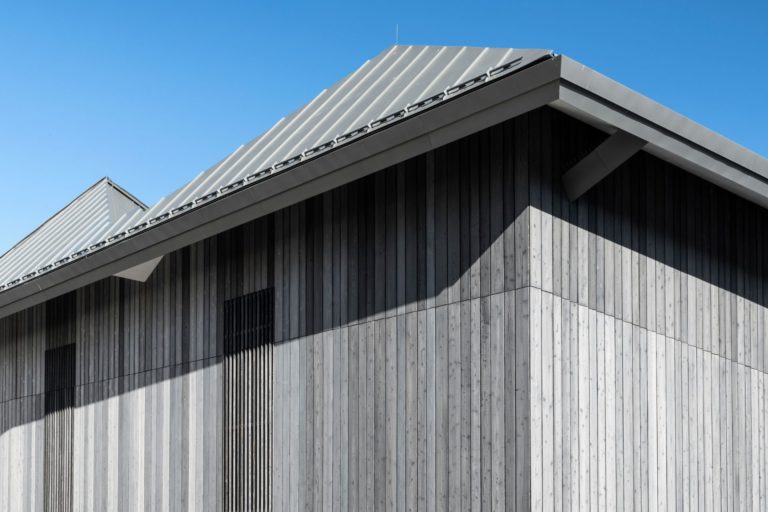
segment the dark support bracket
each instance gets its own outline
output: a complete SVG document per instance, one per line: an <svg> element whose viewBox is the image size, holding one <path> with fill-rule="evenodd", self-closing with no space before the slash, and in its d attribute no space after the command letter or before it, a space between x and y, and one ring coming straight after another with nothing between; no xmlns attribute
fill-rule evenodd
<svg viewBox="0 0 768 512"><path fill-rule="evenodd" d="M562 180L568 198L573 201L580 197L644 147L647 142L619 129L594 150L563 175Z"/></svg>

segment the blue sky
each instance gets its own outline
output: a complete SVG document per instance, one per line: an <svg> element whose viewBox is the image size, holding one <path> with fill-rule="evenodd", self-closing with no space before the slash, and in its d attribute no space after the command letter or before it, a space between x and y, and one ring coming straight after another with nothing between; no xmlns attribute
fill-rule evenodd
<svg viewBox="0 0 768 512"><path fill-rule="evenodd" d="M56 2L4 2L0 9L0 251L4 251L102 176L109 176L150 205L250 139L394 42L396 24L403 44L436 44L546 48L568 55L764 155L768 155L768 102L765 98L768 7L766 2L650 1L621 2L488 2L478 0L459 2L233 2Z"/></svg>

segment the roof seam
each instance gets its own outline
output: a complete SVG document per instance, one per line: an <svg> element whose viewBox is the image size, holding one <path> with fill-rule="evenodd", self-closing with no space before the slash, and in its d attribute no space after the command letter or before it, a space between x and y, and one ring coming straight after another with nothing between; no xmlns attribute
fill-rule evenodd
<svg viewBox="0 0 768 512"><path fill-rule="evenodd" d="M517 51L503 50L503 58L512 57L509 61L499 62L498 58L485 65L482 72L478 74L471 70L478 68L478 62L487 53L489 49L474 49L466 47L453 47L458 54L452 58L451 63L468 51L480 52L463 67L461 61L458 65L458 77L435 93L428 90L414 102L407 102L398 110L341 134L292 156L282 157L267 167L253 166L253 159L242 166L241 177L233 175L233 181L224 184L216 183L214 188L204 191L181 204L170 203L161 213L146 208L142 203L105 177L106 182L146 212L136 220L137 224L117 232L108 232L103 240L91 242L69 254L61 256L39 268L21 271L9 281L0 285L0 293L79 259L125 239L134 234L170 220L195 208L219 199L243 187L254 185L269 177L286 171L335 149L350 144L371 133L391 126L479 88L490 82L496 81L552 57L552 52L535 50ZM284 128L298 122L300 127L310 123L311 119L300 120L300 115L323 96L324 92L289 118L279 121L268 133L285 121ZM392 85L403 76L405 69L396 75L384 89L383 93L398 89ZM388 48L374 60L390 55L394 50L419 47L399 46ZM271 144L267 142L258 152L268 151L272 159L276 157L275 150L268 149ZM180 190L199 190L192 181ZM228 157L219 167L245 147L241 147ZM289 141L277 142L278 148L289 145ZM115 219L110 224L130 225ZM213 176L204 174L199 177L207 181ZM252 144L258 144L264 138L257 138ZM358 120L367 117L364 113L357 116ZM384 70L385 74L393 69L391 65ZM369 65L371 61L367 61L359 70ZM254 167L260 170L252 172L248 169ZM255 147L245 149L245 155ZM437 49L443 49L451 47L433 47ZM169 201L161 199L158 204ZM354 102L360 103L362 96ZM516 52L523 54L516 57ZM338 93L338 88L331 95ZM399 62L400 56L394 62Z"/></svg>

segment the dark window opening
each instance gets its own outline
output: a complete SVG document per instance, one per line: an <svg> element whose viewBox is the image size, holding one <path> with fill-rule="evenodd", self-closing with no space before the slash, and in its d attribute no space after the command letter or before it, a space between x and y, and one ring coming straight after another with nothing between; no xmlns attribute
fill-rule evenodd
<svg viewBox="0 0 768 512"><path fill-rule="evenodd" d="M73 482L73 411L75 404L75 370L76 352L75 343L47 350L45 354L45 426L44 443L45 511L71 511L73 504L72 496Z"/></svg>
<svg viewBox="0 0 768 512"><path fill-rule="evenodd" d="M75 344L70 344L61 347L50 349L45 352L45 415L69 408L74 407L75 369Z"/></svg>
<svg viewBox="0 0 768 512"><path fill-rule="evenodd" d="M272 367L272 345L274 341L274 290L269 288L226 301L223 306L224 392L224 483L225 511L271 510L271 463Z"/></svg>
<svg viewBox="0 0 768 512"><path fill-rule="evenodd" d="M228 300L224 304L224 355L231 356L238 352L255 348L267 344L272 344L274 337L274 288L269 288Z"/></svg>

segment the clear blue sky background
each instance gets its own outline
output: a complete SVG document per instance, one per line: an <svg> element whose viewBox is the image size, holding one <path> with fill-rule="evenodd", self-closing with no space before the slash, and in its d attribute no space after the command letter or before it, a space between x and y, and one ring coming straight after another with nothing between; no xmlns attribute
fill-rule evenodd
<svg viewBox="0 0 768 512"><path fill-rule="evenodd" d="M0 249L4 251L98 179L106 174L150 205L250 139L394 42L396 23L402 43L547 48L572 57L764 155L768 155L768 103L764 92L768 78L768 2L650 1L492 2L476 0L452 2L274 2L4 2L0 9Z"/></svg>

